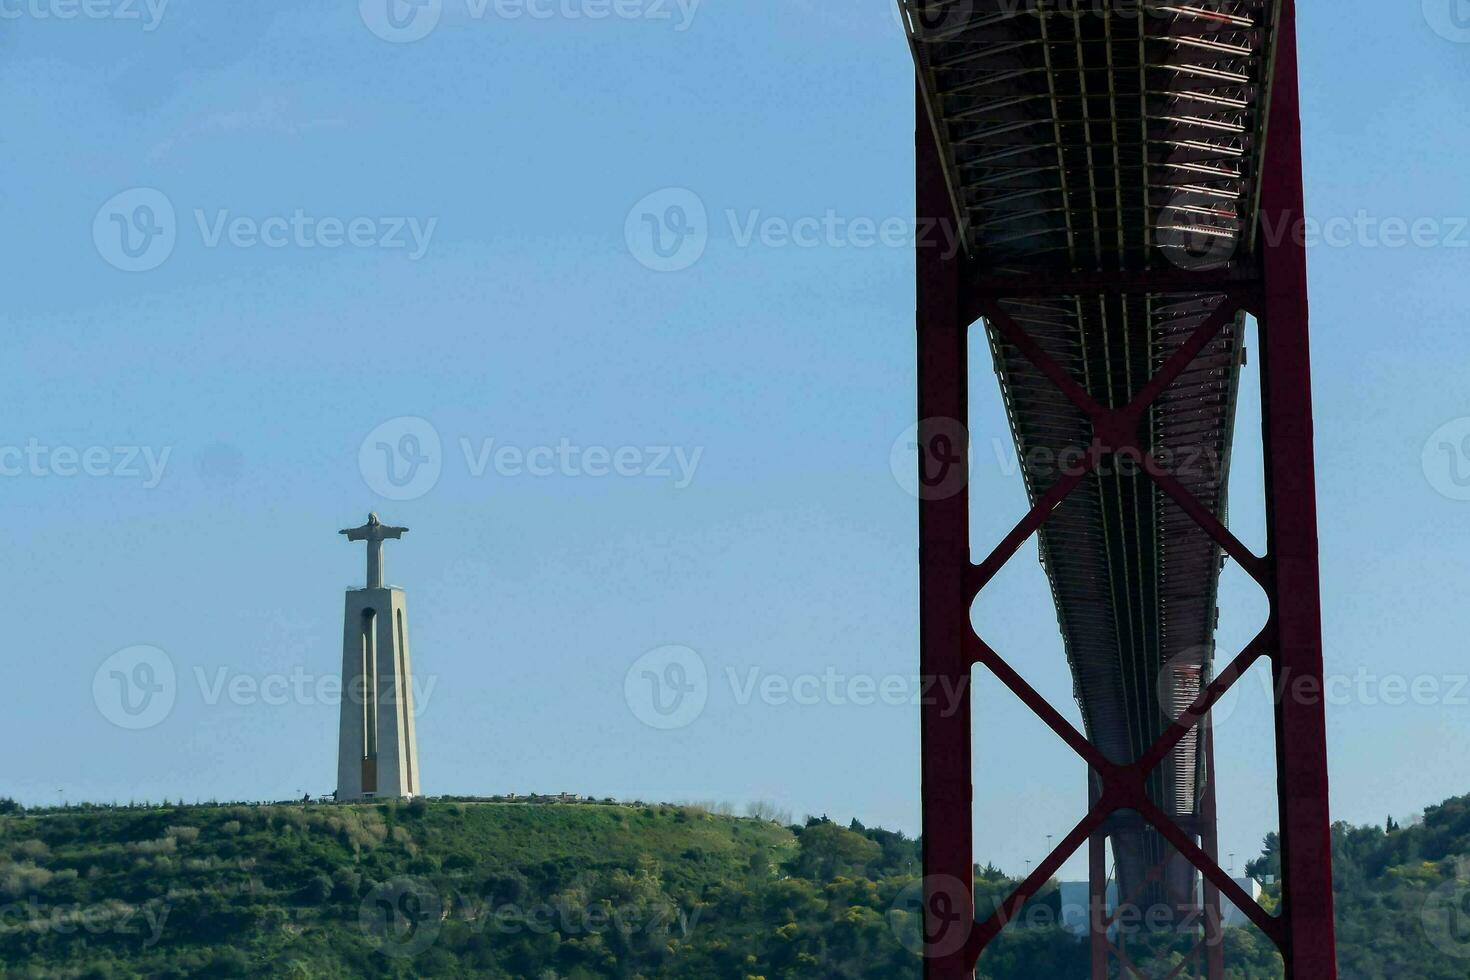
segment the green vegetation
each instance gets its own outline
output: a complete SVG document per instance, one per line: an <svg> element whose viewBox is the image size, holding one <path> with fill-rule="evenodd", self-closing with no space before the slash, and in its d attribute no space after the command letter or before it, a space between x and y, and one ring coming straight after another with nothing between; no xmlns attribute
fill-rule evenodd
<svg viewBox="0 0 1470 980"><path fill-rule="evenodd" d="M0 818L0 902L0 955L7 977L193 977L197 976L623 978L917 977L919 960L897 937L916 941L916 916L893 908L918 874L917 845L899 834L816 821L796 829L763 820L716 816L699 807L417 801L406 805L299 805L82 809L12 813ZM1039 956L1063 973L1078 962L1079 944L1053 928L1009 933L1004 946L1017 962ZM998 896L1010 883L997 878L986 884Z"/></svg>
<svg viewBox="0 0 1470 980"><path fill-rule="evenodd" d="M366 805L87 807L26 811L0 800L0 977L453 977L681 980L917 977L916 842L890 832L816 819L797 827L717 815L693 806L451 801ZM1454 918L1435 919L1436 908L1463 912L1470 889L1470 798L1430 809L1421 825L1396 829L1336 828L1343 975L1350 980L1465 977L1470 959L1456 959ZM1086 977L1087 947L1055 925L1061 902L1055 885L1036 898L982 961L982 976L995 980ZM1230 930L1226 952L1232 979L1280 976L1276 956L1255 932ZM993 907L1015 884L994 868L985 868L976 887L981 908ZM1179 961L1178 947L1137 958L1151 969ZM1251 872L1273 875L1278 859L1273 838ZM1429 938L1441 920L1450 930Z"/></svg>
<svg viewBox="0 0 1470 980"><path fill-rule="evenodd" d="M1422 823L1404 827L1389 819L1384 827L1352 827L1342 823L1334 826L1334 888L1338 927L1340 972L1344 980L1386 980L1403 977L1418 980L1462 980L1470 975L1470 796L1463 796L1425 810ZM1279 840L1271 834L1262 857L1247 866L1248 874L1280 877ZM1267 902L1279 901L1280 888L1268 887Z"/></svg>

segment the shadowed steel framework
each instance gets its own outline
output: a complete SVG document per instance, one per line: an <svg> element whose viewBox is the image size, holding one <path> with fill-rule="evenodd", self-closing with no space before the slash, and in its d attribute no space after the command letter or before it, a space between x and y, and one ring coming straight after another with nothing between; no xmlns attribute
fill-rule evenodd
<svg viewBox="0 0 1470 980"><path fill-rule="evenodd" d="M1110 842L1120 902L1169 910L1163 933L1195 939L1173 976L1223 976L1220 901L1223 894L1281 949L1289 980L1331 980L1335 973L1307 307L1295 0L900 0L918 74L917 213L922 233L917 250L920 483L921 672L965 692L972 667L987 668L1073 749L1088 767L1090 810L1005 902L977 919L973 888L971 703L922 708L926 977L969 978L987 945L1079 848L1089 848L1093 977L1143 976L1103 904ZM1218 865L1212 731L1199 721L1240 676L1263 657L1274 675L1283 898L1280 914L1269 914ZM1034 534L1049 579L1083 724L1080 731L1040 695L971 626L975 597ZM969 550L968 361L972 340L989 346L1019 458L1055 460L1054 467L1023 466L1031 512L978 563ZM1247 315L1260 327L1267 552L1257 556L1226 527L1228 475ZM1269 621L1244 650L1218 663L1214 651L1220 570L1234 560L1270 600ZM936 228L953 228L965 247L956 253Z"/></svg>

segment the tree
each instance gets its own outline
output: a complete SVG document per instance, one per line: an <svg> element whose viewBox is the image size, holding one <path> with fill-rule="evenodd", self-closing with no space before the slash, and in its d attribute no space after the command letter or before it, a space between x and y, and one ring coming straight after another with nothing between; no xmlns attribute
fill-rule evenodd
<svg viewBox="0 0 1470 980"><path fill-rule="evenodd" d="M800 851L795 863L795 870L800 876L817 880L862 874L869 864L877 860L882 854L881 846L866 837L828 822L815 824L804 829L799 838Z"/></svg>

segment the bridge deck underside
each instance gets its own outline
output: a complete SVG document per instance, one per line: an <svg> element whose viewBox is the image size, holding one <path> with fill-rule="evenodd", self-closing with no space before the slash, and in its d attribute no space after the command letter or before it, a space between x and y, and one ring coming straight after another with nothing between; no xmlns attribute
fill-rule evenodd
<svg viewBox="0 0 1470 980"><path fill-rule="evenodd" d="M903 0L913 48L973 266L981 280L1227 268L1250 251L1254 226L1275 0L1196 0L1180 3L1067 0ZM1038 535L1087 736L1109 758L1122 764L1136 760L1211 677L1221 550L1143 475L1107 461L1054 514ZM1000 306L1105 407L1123 407L1225 297L1219 294L1163 291L1153 293L1053 295L1003 301ZM1141 443L1203 504L1224 520L1236 392L1243 355L1242 319L1231 321L1146 415ZM1093 438L1089 420L996 330L987 331L1029 494L1035 501ZM1154 903L1194 894L1194 873L1182 864L1160 883L1146 879L1172 852L1153 830L1130 829L1111 834L1121 893ZM1191 734L1154 775L1150 794L1170 815L1196 816L1203 776L1198 743Z"/></svg>

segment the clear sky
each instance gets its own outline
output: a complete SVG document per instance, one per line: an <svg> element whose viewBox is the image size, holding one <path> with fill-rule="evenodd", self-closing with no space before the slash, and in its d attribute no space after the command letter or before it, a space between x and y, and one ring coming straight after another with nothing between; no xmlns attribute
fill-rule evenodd
<svg viewBox="0 0 1470 980"><path fill-rule="evenodd" d="M5 302L0 307L0 552L8 653L0 792L34 803L74 800L285 798L334 788L336 705L318 682L338 673L343 588L360 583L362 554L335 534L375 509L412 533L387 545L389 578L409 591L424 789L431 794L560 791L661 800L749 800L917 831L917 711L905 701L916 666L915 502L890 470L914 405L912 255L902 230L912 211L912 64L887 0L527 1L446 0L393 20L370 0L255 3L0 1L0 158ZM1470 341L1470 193L1466 181L1470 22L1461 3L1347 1L1302 9L1309 211L1340 226L1311 249L1327 662L1342 695L1329 707L1336 816L1367 823L1470 790L1465 587L1470 560ZM1083 769L988 680L980 679L976 743L978 855L1016 871L1082 815ZM1051 607L1030 546L976 607L985 635L1041 688L1066 703L1069 686ZM1269 712L1258 684L1219 728L1224 848L1244 861L1273 822ZM976 549L986 547L1025 510L987 365L976 364ZM703 667L702 709L671 721L638 697L643 668L670 680ZM1257 421L1244 409L1234 516L1244 538L1259 542ZM1237 647L1259 622L1260 602L1227 580L1222 645ZM167 692L155 719L121 713L113 675ZM1437 694L1401 705L1389 677L1434 680ZM1427 220L1417 245L1393 230L1398 220Z"/></svg>

